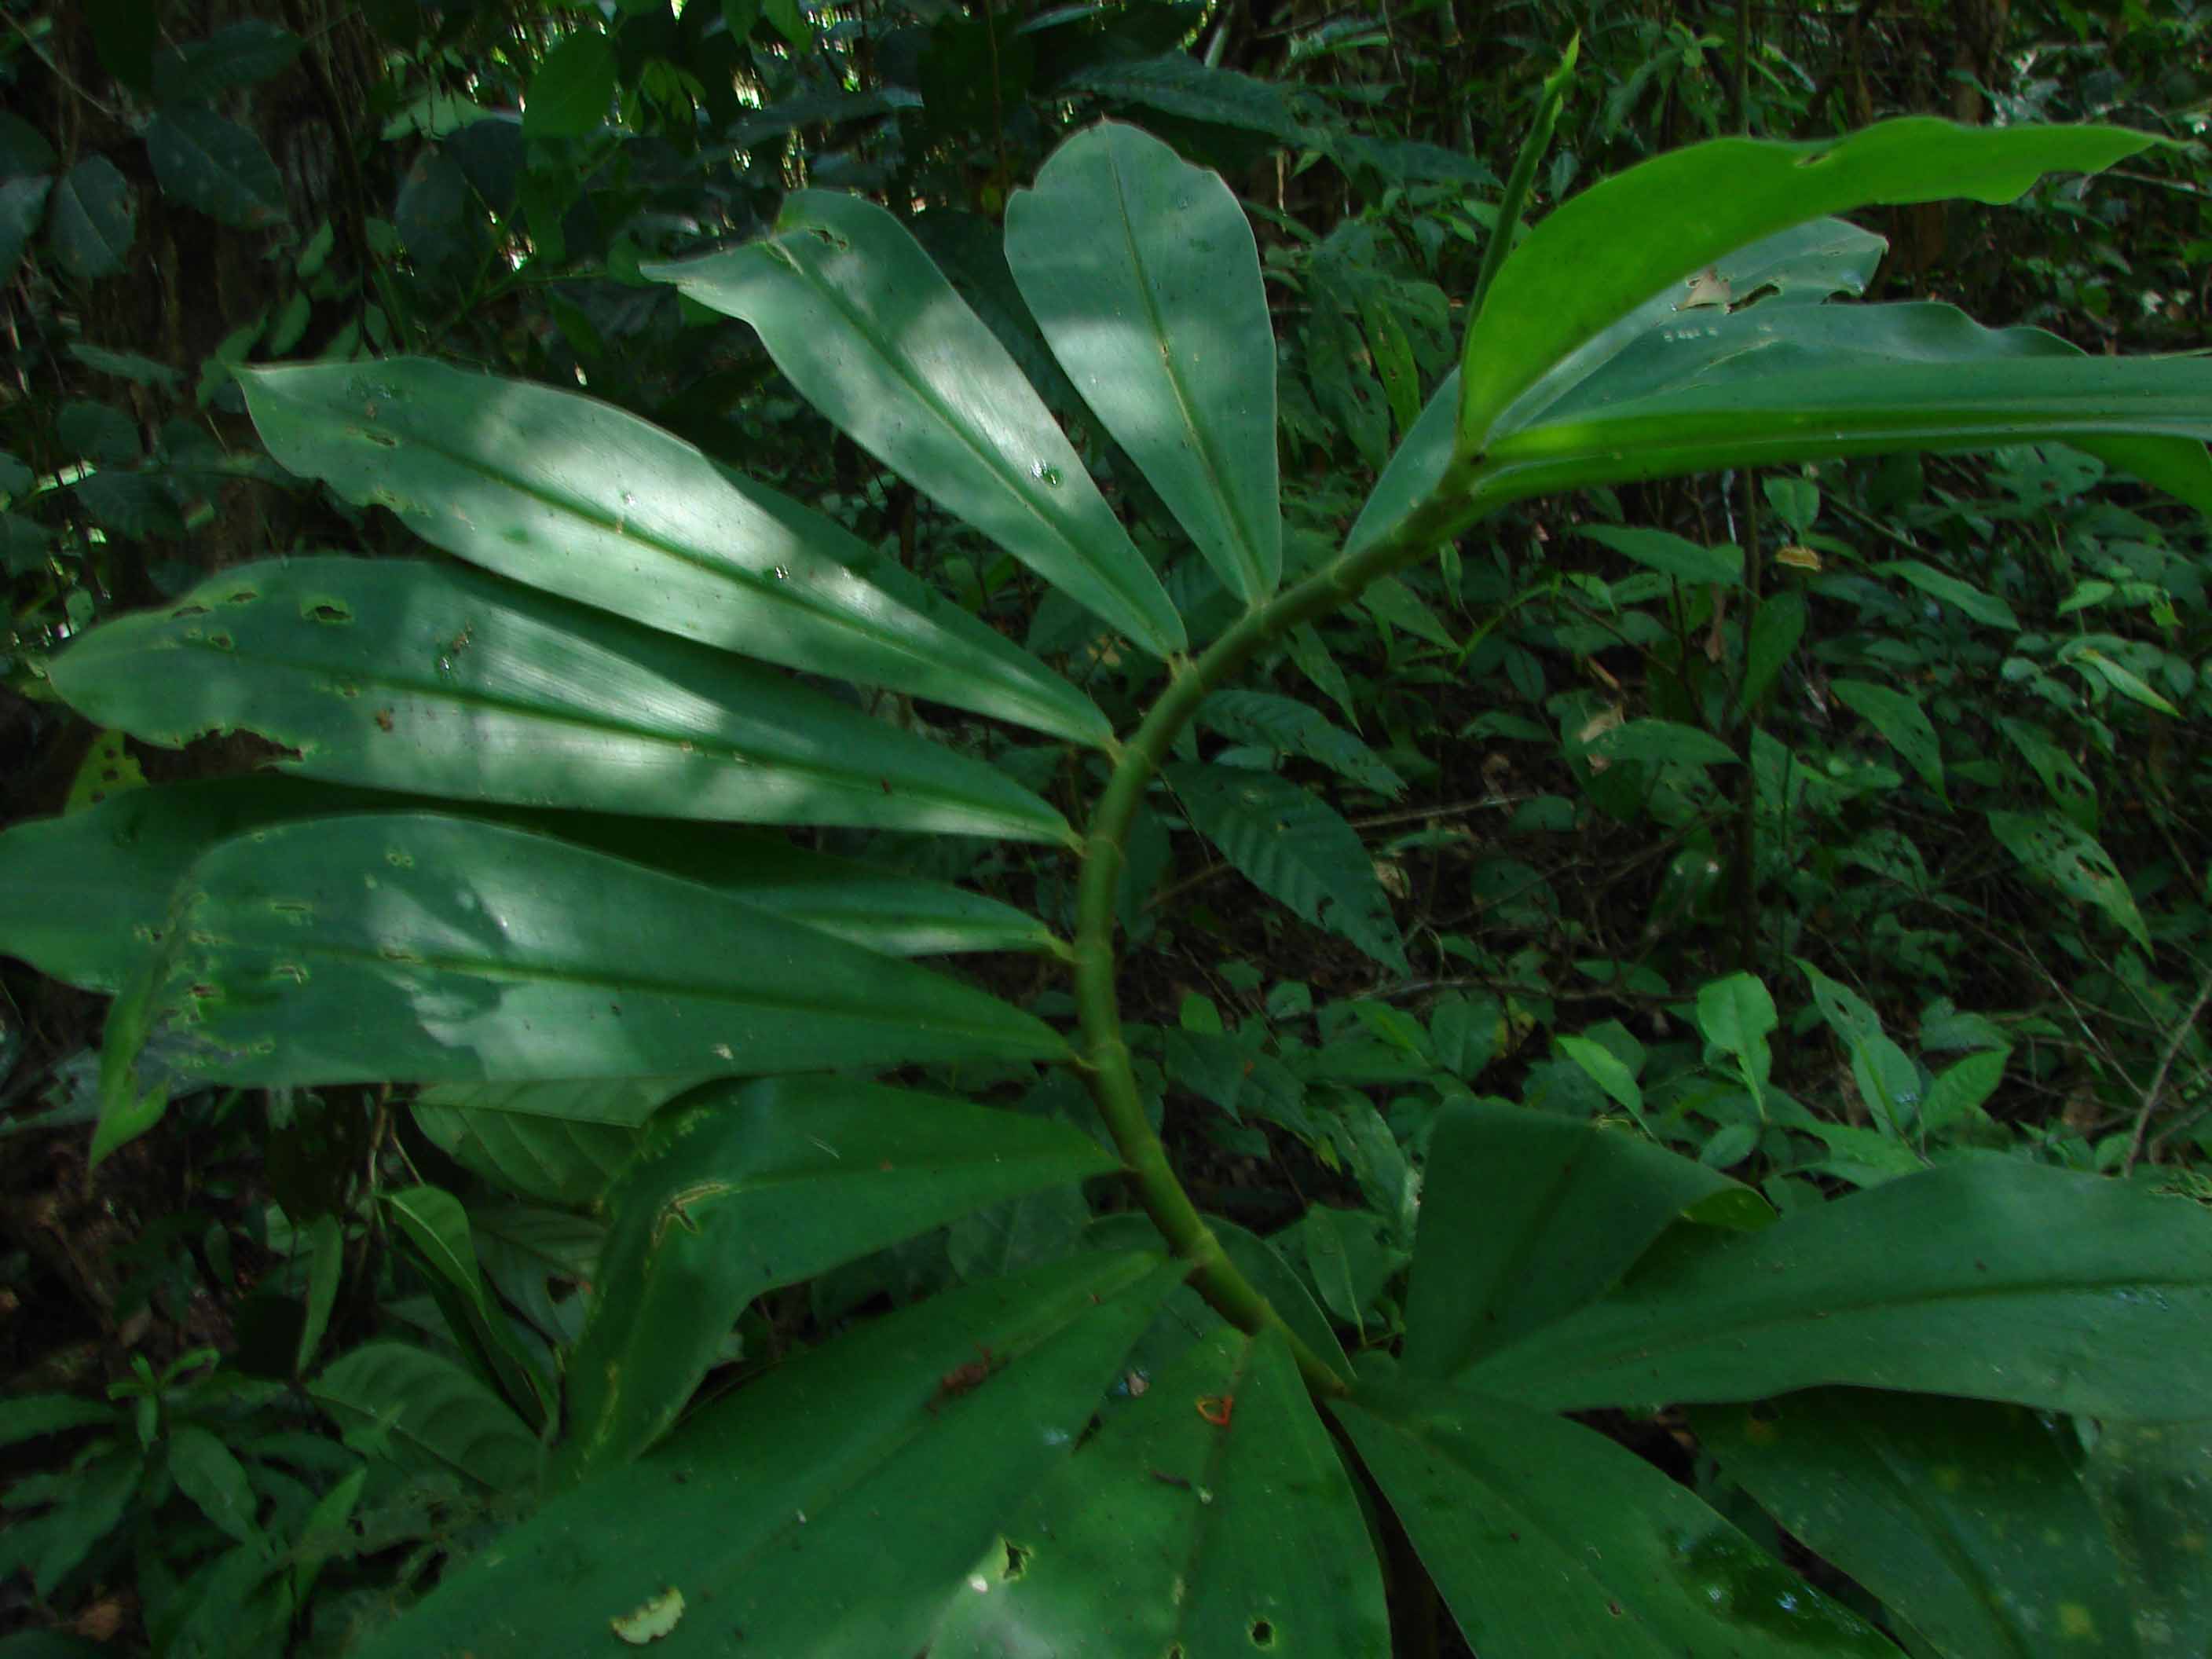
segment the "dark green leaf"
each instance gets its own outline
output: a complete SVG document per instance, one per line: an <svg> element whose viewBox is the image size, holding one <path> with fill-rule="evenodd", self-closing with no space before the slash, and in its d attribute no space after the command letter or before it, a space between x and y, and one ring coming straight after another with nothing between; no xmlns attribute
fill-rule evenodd
<svg viewBox="0 0 2212 1659"><path fill-rule="evenodd" d="M1496 1400L1366 1378L1352 1400L1330 1402L1469 1642L1483 1659L1556 1659L1569 1653L1619 1659L1679 1659L1685 1654L1779 1659L1894 1655L1896 1650L1866 1622L1777 1564L1674 1479L1590 1429Z"/></svg>
<svg viewBox="0 0 2212 1659"><path fill-rule="evenodd" d="M161 17L161 7L152 0L83 0L83 14L100 62L118 82L143 95L152 89L153 64Z"/></svg>
<svg viewBox="0 0 2212 1659"><path fill-rule="evenodd" d="M1591 756L1612 762L1633 761L1694 766L1733 763L1740 758L1727 744L1700 728L1656 719L1638 719L1605 731L1588 745Z"/></svg>
<svg viewBox="0 0 2212 1659"><path fill-rule="evenodd" d="M637 1149L642 1124L653 1110L690 1085L686 1079L623 1079L601 1081L501 1085L437 1085L422 1091L412 1105L413 1116L425 1134L459 1163L514 1194L580 1207L595 1205Z"/></svg>
<svg viewBox="0 0 2212 1659"><path fill-rule="evenodd" d="M1742 581L1743 551L1732 544L1708 548L1663 531L1613 526L1586 525L1580 527L1580 534L1651 568L1685 581L1735 586Z"/></svg>
<svg viewBox="0 0 2212 1659"><path fill-rule="evenodd" d="M1838 678L1830 684L1837 700L1863 718L1911 764L1940 799L1945 793L1940 739L1917 699L1907 692L1862 681Z"/></svg>
<svg viewBox="0 0 2212 1659"><path fill-rule="evenodd" d="M115 1407L101 1402L63 1394L32 1394L0 1400L0 1446L11 1446L30 1439L87 1426L113 1426L116 1420Z"/></svg>
<svg viewBox="0 0 2212 1659"><path fill-rule="evenodd" d="M1312 707L1286 697L1251 690L1229 690L1212 693L1200 706L1197 717L1205 726L1239 742L1259 744L1316 761L1356 785L1395 798L1403 793L1406 782L1364 743L1335 726Z"/></svg>
<svg viewBox="0 0 2212 1659"><path fill-rule="evenodd" d="M303 48L300 37L276 24L263 19L246 18L219 28L204 40L186 42L155 55L152 66L155 97L164 104L194 99L209 99L223 91L269 80L289 66Z"/></svg>
<svg viewBox="0 0 2212 1659"><path fill-rule="evenodd" d="M1922 592L1953 605L1977 621L2016 633L2020 626L2017 617L2004 600L1917 560L1898 560L1875 566L1875 574L1898 576Z"/></svg>
<svg viewBox="0 0 2212 1659"><path fill-rule="evenodd" d="M1216 68L1178 52L1154 58L1106 64L1085 69L1072 77L1071 85L1103 98L1135 104L1187 119L1264 133L1291 146L1305 143L1307 136L1277 85L1235 71Z"/></svg>
<svg viewBox="0 0 2212 1659"><path fill-rule="evenodd" d="M1444 1376L1559 1318L1612 1288L1667 1227L1682 1217L1731 1227L1757 1226L1771 1213L1756 1194L1705 1167L1627 1133L1493 1102L1463 1100L1443 1108L1432 1131L1407 1312L1404 1364L1408 1376Z"/></svg>
<svg viewBox="0 0 2212 1659"><path fill-rule="evenodd" d="M222 1441L205 1428L186 1423L173 1429L167 1439L167 1468L179 1487L220 1530L238 1542L253 1542L258 1535L254 1522L257 1504L244 1467Z"/></svg>
<svg viewBox="0 0 2212 1659"><path fill-rule="evenodd" d="M1760 605L1751 625L1739 707L1746 714L1756 708L1802 639L1808 620L1808 605L1802 593L1793 589L1765 598Z"/></svg>
<svg viewBox="0 0 2212 1659"><path fill-rule="evenodd" d="M252 372L243 379L250 410L273 455L293 471L326 479L350 501L385 505L432 544L507 577L679 635L791 667L881 684L1096 744L1110 734L1105 718L1079 692L989 628L949 605L924 615L855 572L871 550L839 526L774 492L725 474L695 447L610 405L567 392L404 357L373 365L307 365Z"/></svg>
<svg viewBox="0 0 2212 1659"><path fill-rule="evenodd" d="M1242 209L1218 175L1183 162L1167 145L1134 128L1105 122L1064 143L1039 173L1035 189L1017 193L1007 205L1006 256L1024 300L1084 398L1168 504L1226 588L1249 605L1266 599L1279 581L1281 561L1274 387L1277 355L1253 236Z"/></svg>
<svg viewBox="0 0 2212 1659"><path fill-rule="evenodd" d="M2065 817L2048 811L2036 814L1991 811L1988 818L1994 835L2021 864L2069 898L2095 906L2147 950L2151 947L2148 932L2128 884L2102 843Z"/></svg>
<svg viewBox="0 0 2212 1659"><path fill-rule="evenodd" d="M994 1202L1112 1170L1116 1161L1081 1130L1054 1121L862 1084L814 1078L712 1088L655 1121L637 1163L608 1200L614 1221L595 1279L592 1312L570 1365L569 1433L553 1468L555 1483L566 1485L632 1460L666 1434L710 1368L741 1310L765 1291L803 1280Z"/></svg>
<svg viewBox="0 0 2212 1659"><path fill-rule="evenodd" d="M1153 1256L1087 1252L1012 1280L972 1285L884 1318L806 1352L699 1415L649 1456L558 1498L443 1583L416 1610L366 1644L362 1659L411 1659L427 1653L563 1653L611 1642L606 1624L675 1587L693 1610L653 1647L656 1659L727 1655L743 1629L745 1646L789 1659L910 1655L933 1647L934 1632L1023 1497L1073 1452L1119 1362L1183 1273Z"/></svg>
<svg viewBox="0 0 2212 1659"><path fill-rule="evenodd" d="M610 118L619 68L613 47L604 34L586 26L570 33L544 56L530 80L523 118L524 136L532 139L580 137L597 130Z"/></svg>
<svg viewBox="0 0 2212 1659"><path fill-rule="evenodd" d="M787 197L775 236L744 247L646 271L705 304L753 324L781 369L809 400L887 465L993 538L1085 607L1157 655L1182 649L1186 636L1171 602L1089 477L1073 447L1006 353L903 227L884 210L864 199L805 190Z"/></svg>
<svg viewBox="0 0 2212 1659"><path fill-rule="evenodd" d="M184 878L162 945L110 1012L102 1083L112 1114L126 1110L131 1060L158 1027L174 1026L183 1066L243 1081L289 1085L362 1079L461 1081L664 1075L677 1068L763 1073L956 1058L1060 1059L1067 1046L1049 1027L988 994L812 931L698 885L514 829L426 813L308 820L251 832L206 853Z"/></svg>
<svg viewBox="0 0 2212 1659"><path fill-rule="evenodd" d="M1343 818L1311 792L1273 775L1223 766L1177 763L1164 769L1195 829L1206 836L1249 881L1305 920L1341 935L1373 957L1403 974L1408 970L1395 919L1365 848Z"/></svg>
<svg viewBox="0 0 2212 1659"><path fill-rule="evenodd" d="M0 285L12 283L26 247L45 218L47 199L55 182L46 176L27 176L0 182Z"/></svg>
<svg viewBox="0 0 2212 1659"><path fill-rule="evenodd" d="M1947 1656L2189 1652L2202 1645L2212 1619L2185 1590L2163 1606L2157 1590L2182 1589L2144 1583L2136 1559L2118 1548L2093 1488L2100 1467L2118 1460L2085 1449L2074 1427L2015 1407L1843 1389L1802 1392L1758 1409L1715 1408L1695 1414L1699 1439L1728 1472L1802 1542L1851 1575ZM2163 1515L2157 1540L2181 1538L2212 1517L2212 1506L2200 1497ZM2212 1476L2200 1445L2195 1460L2151 1466L2181 1495ZM2122 1452L2141 1431L2116 1426L2104 1438ZM2197 1627L2186 1638L2172 1620L2178 1611Z"/></svg>
<svg viewBox="0 0 2212 1659"><path fill-rule="evenodd" d="M1073 838L1060 814L1000 774L803 687L708 650L447 564L312 556L229 569L163 611L137 613L97 628L54 663L55 685L73 705L149 742L177 748L209 732L249 731L291 752L279 763L302 775L380 788L509 803L731 820L838 823L1052 840Z"/></svg>
<svg viewBox="0 0 2212 1659"><path fill-rule="evenodd" d="M46 203L46 240L62 269L78 283L87 283L122 272L135 235L135 209L129 186L119 172L104 156L94 155L82 160L57 181Z"/></svg>
<svg viewBox="0 0 2212 1659"><path fill-rule="evenodd" d="M526 1492L536 1482L540 1462L540 1445L519 1417L487 1386L451 1359L399 1342L379 1340L357 1348L330 1365L308 1388L308 1394L360 1447L388 1458L406 1470L457 1475L487 1493L512 1495Z"/></svg>
<svg viewBox="0 0 2212 1659"><path fill-rule="evenodd" d="M165 195L234 228L254 229L281 222L287 216L283 181L267 152L252 131L196 105L182 105L163 109L147 127L144 136L149 155Z"/></svg>
<svg viewBox="0 0 2212 1659"><path fill-rule="evenodd" d="M1052 1650L1044 1642L1109 1659L1302 1649L1334 1659L1383 1659L1391 1650L1381 1577L1358 1498L1279 1334L1251 1338L1224 1329L1192 1344L1136 1398L1109 1406L1103 1425L1006 1525L1006 1559L983 1594L958 1597L931 1651L945 1658ZM1209 1422L1194 1407L1211 1401L1227 1425Z"/></svg>
<svg viewBox="0 0 2212 1659"><path fill-rule="evenodd" d="M1744 1401L1830 1382L1949 1394L2100 1416L2166 1421L2198 1416L2212 1388L2212 1217L2197 1206L2108 1180L1987 1157L1949 1164L1792 1213L1760 1232L1720 1237L1685 1231L1662 1243L1613 1292L1465 1372L1469 1385L1560 1410L1630 1402Z"/></svg>

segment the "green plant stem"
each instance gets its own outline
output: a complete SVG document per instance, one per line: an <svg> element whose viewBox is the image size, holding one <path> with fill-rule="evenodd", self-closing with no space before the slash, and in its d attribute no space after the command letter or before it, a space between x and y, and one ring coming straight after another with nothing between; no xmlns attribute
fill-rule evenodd
<svg viewBox="0 0 2212 1659"><path fill-rule="evenodd" d="M1181 666L1127 743L1087 826L1078 898L1074 982L1084 1054L1094 1097L1130 1172L1140 1201L1177 1256L1191 1262L1193 1286L1230 1322L1251 1334L1272 1325L1285 1335L1310 1386L1322 1393L1346 1394L1350 1383L1286 1327L1277 1311L1231 1261L1176 1176L1145 1114L1118 1009L1115 939L1117 898L1127 830L1161 763L1203 699L1234 675L1261 648L1295 626L1338 611L1382 576L1422 558L1481 514L1485 506L1472 488L1473 469L1454 468L1432 495L1387 535L1354 555L1341 555L1318 572L1246 614L1196 659Z"/></svg>

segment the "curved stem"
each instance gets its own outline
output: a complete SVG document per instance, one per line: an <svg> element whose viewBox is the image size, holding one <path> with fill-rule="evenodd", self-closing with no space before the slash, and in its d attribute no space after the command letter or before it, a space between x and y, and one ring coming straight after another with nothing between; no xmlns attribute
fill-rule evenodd
<svg viewBox="0 0 2212 1659"><path fill-rule="evenodd" d="M1088 826L1078 896L1074 978L1084 1053L1096 1102L1131 1173L1140 1201L1176 1254L1192 1263L1192 1284L1225 1320L1252 1334L1273 1325L1285 1335L1310 1386L1324 1393L1344 1394L1350 1382L1285 1326L1277 1310L1231 1261L1176 1176L1143 1109L1118 1011L1115 938L1116 901L1127 830L1160 764L1205 696L1223 684L1266 645L1293 627L1339 610L1378 578L1422 558L1482 514L1470 468L1453 468L1432 495L1387 535L1355 555L1340 555L1322 569L1245 615L1194 661L1181 666L1121 753Z"/></svg>

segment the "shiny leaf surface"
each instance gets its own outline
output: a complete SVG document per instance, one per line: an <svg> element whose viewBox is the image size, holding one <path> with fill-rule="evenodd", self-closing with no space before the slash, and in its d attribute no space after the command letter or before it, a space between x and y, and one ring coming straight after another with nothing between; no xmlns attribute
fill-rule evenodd
<svg viewBox="0 0 2212 1659"><path fill-rule="evenodd" d="M325 480L349 501L386 507L425 541L510 579L681 636L780 665L890 687L1094 744L1109 734L1104 717L1079 692L985 625L947 605L924 615L855 573L870 551L842 527L769 489L729 476L692 446L622 410L579 395L410 357L361 364L300 365L240 373L250 410L270 453L293 471Z"/></svg>
<svg viewBox="0 0 2212 1659"><path fill-rule="evenodd" d="M137 613L96 629L53 664L54 684L72 703L149 741L177 748L205 733L248 731L291 751L278 764L301 775L398 791L526 805L741 821L831 823L1045 839L1073 837L1059 813L1000 774L799 685L727 657L453 566L404 561L307 558L231 568L165 611Z"/></svg>
<svg viewBox="0 0 2212 1659"><path fill-rule="evenodd" d="M1185 635L1172 603L1084 469L1074 450L1006 351L890 213L861 198L804 190L787 196L775 235L746 246L675 264L647 267L647 275L674 283L695 300L751 323L787 376L815 406L902 477L983 532L1099 617L1158 655L1182 649Z"/></svg>
<svg viewBox="0 0 2212 1659"><path fill-rule="evenodd" d="M1085 400L1161 495L1227 589L1249 604L1264 600L1276 588L1282 569L1275 408L1276 351L1254 237L1243 210L1218 173L1185 163L1167 144L1135 127L1106 121L1075 136L1054 152L1031 189L1016 193L1006 207L1006 257L1025 301Z"/></svg>

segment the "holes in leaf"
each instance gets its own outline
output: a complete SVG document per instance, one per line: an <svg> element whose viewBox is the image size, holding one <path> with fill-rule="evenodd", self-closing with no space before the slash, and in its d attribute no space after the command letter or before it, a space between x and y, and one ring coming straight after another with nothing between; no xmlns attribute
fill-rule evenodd
<svg viewBox="0 0 2212 1659"><path fill-rule="evenodd" d="M1033 1551L1010 1540L1002 1540L1004 1559L1000 1575L1002 1579L1009 1582L1019 1579L1025 1572Z"/></svg>
<svg viewBox="0 0 2212 1659"><path fill-rule="evenodd" d="M1273 1625L1266 1619L1255 1619L1250 1624L1248 1633L1254 1647L1260 1649L1272 1648L1275 1638Z"/></svg>
<svg viewBox="0 0 2212 1659"><path fill-rule="evenodd" d="M258 599L260 596L257 590L241 587L226 595L226 603L235 605L249 604Z"/></svg>
<svg viewBox="0 0 2212 1659"><path fill-rule="evenodd" d="M1802 168L1820 166L1829 161L1833 154L1833 149L1822 149L1799 159L1796 165Z"/></svg>
<svg viewBox="0 0 2212 1659"><path fill-rule="evenodd" d="M399 439L386 432L364 428L352 428L353 435L359 436L375 445L390 449L395 449L400 446Z"/></svg>
<svg viewBox="0 0 2212 1659"><path fill-rule="evenodd" d="M345 603L334 598L325 597L302 600L301 615L304 618L328 624L342 624L352 623L355 615Z"/></svg>
<svg viewBox="0 0 2212 1659"><path fill-rule="evenodd" d="M176 608L170 613L172 619L182 619L210 614L210 607L195 603L188 603Z"/></svg>

